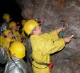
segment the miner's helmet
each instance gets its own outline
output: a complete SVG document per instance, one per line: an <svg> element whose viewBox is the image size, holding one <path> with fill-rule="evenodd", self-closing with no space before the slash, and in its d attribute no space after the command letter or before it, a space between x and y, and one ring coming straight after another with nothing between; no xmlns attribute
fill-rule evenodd
<svg viewBox="0 0 80 73"><path fill-rule="evenodd" d="M16 22L12 21L9 23L9 27L10 29L14 26L16 26Z"/></svg>
<svg viewBox="0 0 80 73"><path fill-rule="evenodd" d="M7 36L10 32L11 34L11 30L8 29L4 31L4 35Z"/></svg>
<svg viewBox="0 0 80 73"><path fill-rule="evenodd" d="M10 15L8 13L4 13L6 14L3 14L3 19L6 20L10 20Z"/></svg>
<svg viewBox="0 0 80 73"><path fill-rule="evenodd" d="M35 27L39 25L39 23L32 19L33 20L28 20L25 24L23 28L23 29L27 35L30 35L32 31Z"/></svg>
<svg viewBox="0 0 80 73"><path fill-rule="evenodd" d="M25 55L25 45L24 47L23 43L16 41L12 43L9 49L10 52L17 58L23 58Z"/></svg>

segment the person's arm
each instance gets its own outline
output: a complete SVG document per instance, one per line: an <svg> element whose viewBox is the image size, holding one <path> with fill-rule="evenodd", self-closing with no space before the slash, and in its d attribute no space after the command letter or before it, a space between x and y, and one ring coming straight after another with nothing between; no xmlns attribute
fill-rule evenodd
<svg viewBox="0 0 80 73"><path fill-rule="evenodd" d="M10 67L6 65L5 70L5 72L3 73L24 73L17 67L10 68L12 67L8 68ZM9 70L8 71L8 69L9 69Z"/></svg>
<svg viewBox="0 0 80 73"><path fill-rule="evenodd" d="M8 56L4 49L0 46L0 62L1 64L5 64L8 60Z"/></svg>
<svg viewBox="0 0 80 73"><path fill-rule="evenodd" d="M41 42L43 43L42 46L44 43L44 48L42 49L45 55L46 54L52 54L61 50L65 47L65 43L70 42L73 36L69 36L71 37L61 38L60 38L53 42L51 40L47 40L47 42Z"/></svg>
<svg viewBox="0 0 80 73"><path fill-rule="evenodd" d="M58 29L54 30L49 33L49 38L53 41L57 40L59 38L58 34L63 30L65 31L66 27L61 27Z"/></svg>
<svg viewBox="0 0 80 73"><path fill-rule="evenodd" d="M49 33L49 38L53 41L57 40L59 38L58 35L57 30L54 30Z"/></svg>

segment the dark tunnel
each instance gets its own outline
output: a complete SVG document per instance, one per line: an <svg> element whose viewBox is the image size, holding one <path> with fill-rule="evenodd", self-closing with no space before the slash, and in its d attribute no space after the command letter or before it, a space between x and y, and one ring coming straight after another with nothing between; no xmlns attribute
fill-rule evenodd
<svg viewBox="0 0 80 73"><path fill-rule="evenodd" d="M21 15L21 10L19 6L16 2L15 0L2 0L0 3L0 22L2 22L2 17L4 13L9 13L14 20L19 21L23 18Z"/></svg>

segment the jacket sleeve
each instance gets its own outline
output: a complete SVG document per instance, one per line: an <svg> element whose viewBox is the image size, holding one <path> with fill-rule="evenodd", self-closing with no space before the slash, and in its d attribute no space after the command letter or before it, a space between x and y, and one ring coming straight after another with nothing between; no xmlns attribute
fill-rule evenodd
<svg viewBox="0 0 80 73"><path fill-rule="evenodd" d="M9 47L9 43L5 38L5 41L3 43L3 48L8 48Z"/></svg>
<svg viewBox="0 0 80 73"><path fill-rule="evenodd" d="M40 49L43 53L43 55L50 54L52 54L56 52L60 51L64 48L65 44L64 40L61 38L59 39L58 39L55 41L54 42L50 40L44 41L42 42L41 40L40 46L38 44L38 47L41 47Z"/></svg>
<svg viewBox="0 0 80 73"><path fill-rule="evenodd" d="M35 36L35 35L30 38L31 41L32 49L36 52L40 51L39 52L41 51L43 55L50 54L57 52L61 50L62 50L65 45L65 43L63 39L62 38L56 39L58 40L53 41L50 39L43 38L42 36Z"/></svg>
<svg viewBox="0 0 80 73"><path fill-rule="evenodd" d="M4 22L3 21L1 28L2 31L6 30L8 28L8 24Z"/></svg>
<svg viewBox="0 0 80 73"><path fill-rule="evenodd" d="M54 41L58 39L59 38L56 30L54 30L48 33L41 34L41 37L45 39L48 39Z"/></svg>
<svg viewBox="0 0 80 73"><path fill-rule="evenodd" d="M8 73L24 73L22 72L17 68L14 68L14 69L9 71Z"/></svg>
<svg viewBox="0 0 80 73"><path fill-rule="evenodd" d="M59 39L58 34L56 30L54 30L49 33L49 34L51 38L52 41L54 41L58 39L58 37Z"/></svg>
<svg viewBox="0 0 80 73"><path fill-rule="evenodd" d="M4 73L28 73L27 70L27 66L24 60L22 59L14 58L13 60L11 59L8 61L5 67L5 69Z"/></svg>
<svg viewBox="0 0 80 73"><path fill-rule="evenodd" d="M6 64L5 72L3 73L24 73L21 71L16 67L10 68L12 67L6 68L9 66L7 65Z"/></svg>
<svg viewBox="0 0 80 73"><path fill-rule="evenodd" d="M50 45L47 46L51 48L47 48L46 46L46 50L49 50L45 52L47 53L45 54L52 54L56 52L60 51L64 48L65 44L63 39L62 38L58 39L50 44ZM48 44L49 44L49 43L48 42Z"/></svg>
<svg viewBox="0 0 80 73"><path fill-rule="evenodd" d="M43 47L42 50L44 50L44 53L43 54L51 54L57 52L63 49L65 45L65 43L64 40L61 38L59 38L56 30L51 31L49 34L46 33L46 35L45 34L42 35L47 38L42 38L41 41L39 40L39 42L41 42L41 45L43 45ZM42 36L41 36L42 37ZM44 45L43 44L44 44ZM43 51L42 52L43 52Z"/></svg>
<svg viewBox="0 0 80 73"><path fill-rule="evenodd" d="M0 47L0 63L3 64L7 62L8 61L8 57L7 54L1 46Z"/></svg>

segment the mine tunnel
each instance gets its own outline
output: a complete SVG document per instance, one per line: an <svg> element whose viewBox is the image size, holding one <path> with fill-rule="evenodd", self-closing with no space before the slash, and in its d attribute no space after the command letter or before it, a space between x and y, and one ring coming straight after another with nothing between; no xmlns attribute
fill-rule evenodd
<svg viewBox="0 0 80 73"><path fill-rule="evenodd" d="M2 15L5 13L9 13L13 20L17 22L19 22L19 24L18 25L22 27L21 23L20 23L22 19L25 19L27 21L30 19L38 20L40 18L42 19L42 23L41 24L42 30L45 34L46 31L47 33L51 31L52 30L59 29L57 28L61 27L65 25L66 26L66 30L65 31L60 33L59 36L60 38L64 38L70 36L70 35L74 35L74 36L69 43L66 43L64 48L60 51L57 52L50 55L51 60L54 62L54 65L51 71L51 73L80 73L80 31L79 33L80 27L80 0L8 0L4 0L0 2L0 27L3 20L2 19ZM32 62L31 64L32 60L31 55L32 49L30 44L29 37L26 37L25 44L26 50L27 48L26 55L24 58L25 63L26 62L28 73L33 73L32 70ZM4 73L5 67L6 64L0 64L0 73Z"/></svg>

